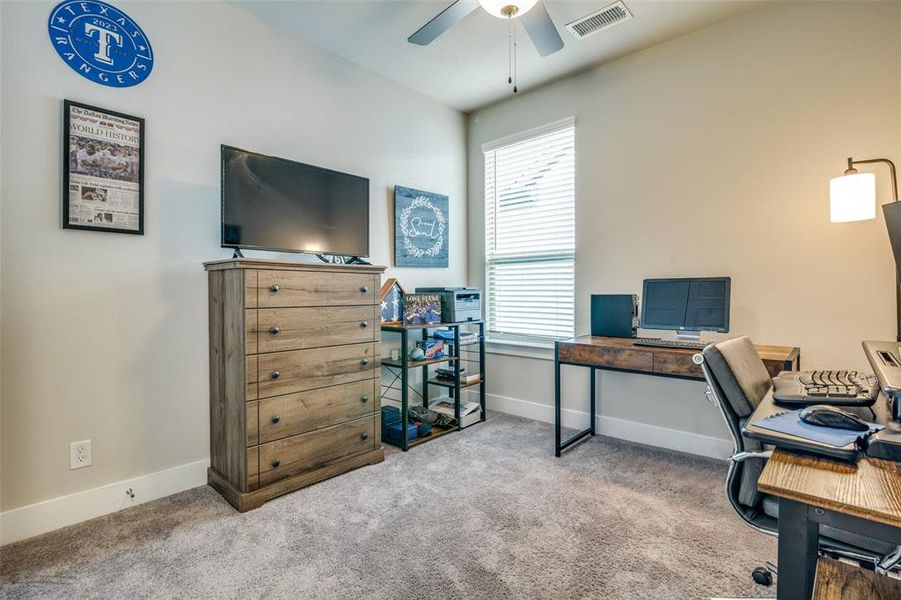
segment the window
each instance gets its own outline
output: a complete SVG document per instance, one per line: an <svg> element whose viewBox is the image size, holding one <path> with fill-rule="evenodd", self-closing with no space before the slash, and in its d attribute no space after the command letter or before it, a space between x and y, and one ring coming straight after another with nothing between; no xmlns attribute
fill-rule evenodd
<svg viewBox="0 0 901 600"><path fill-rule="evenodd" d="M573 119L483 147L485 158L486 244L486 289L488 332L493 339L522 339L572 337L574 330L574 275L575 241L574 184L575 160Z"/></svg>

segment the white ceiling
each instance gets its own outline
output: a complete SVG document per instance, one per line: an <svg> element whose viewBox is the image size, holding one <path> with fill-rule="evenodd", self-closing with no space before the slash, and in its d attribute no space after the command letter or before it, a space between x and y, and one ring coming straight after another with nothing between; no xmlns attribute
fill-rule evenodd
<svg viewBox="0 0 901 600"><path fill-rule="evenodd" d="M308 0L294 1L242 0L236 4L287 34L322 48L454 108L469 112L513 95L511 86L507 85L507 23L490 15L480 8L425 47L408 44L406 38L450 4L453 0ZM540 57L519 24L518 80L520 93L580 70L648 47L730 17L761 4L760 0L624 0L635 18L581 40L576 39L565 29L566 24L610 4L614 0L545 0L545 4L565 44L563 49L549 57Z"/></svg>

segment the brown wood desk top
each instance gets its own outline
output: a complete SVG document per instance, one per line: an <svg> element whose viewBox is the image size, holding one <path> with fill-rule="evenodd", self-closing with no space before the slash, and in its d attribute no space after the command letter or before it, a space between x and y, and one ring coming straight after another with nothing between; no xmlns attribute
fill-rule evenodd
<svg viewBox="0 0 901 600"><path fill-rule="evenodd" d="M768 461L758 481L758 488L763 492L821 508L901 528L901 462L863 457L855 464L794 453L783 450L776 450Z"/></svg>
<svg viewBox="0 0 901 600"><path fill-rule="evenodd" d="M596 336L586 335L557 342L558 359L561 363L565 363L680 377L694 379L704 379L700 367L692 362L691 358L698 350L680 348L639 346L633 344L634 339ZM757 351L772 377L784 370L800 370L800 348L767 345L756 345Z"/></svg>

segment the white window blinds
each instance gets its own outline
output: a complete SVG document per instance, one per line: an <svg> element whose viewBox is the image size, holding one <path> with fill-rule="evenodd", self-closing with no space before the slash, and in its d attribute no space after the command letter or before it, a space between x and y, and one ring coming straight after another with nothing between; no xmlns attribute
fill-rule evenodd
<svg viewBox="0 0 901 600"><path fill-rule="evenodd" d="M572 337L574 328L574 259L575 255L574 196L574 126L571 120L516 140L485 148L486 250L486 286L488 332L495 338L513 338L525 336L556 337Z"/></svg>

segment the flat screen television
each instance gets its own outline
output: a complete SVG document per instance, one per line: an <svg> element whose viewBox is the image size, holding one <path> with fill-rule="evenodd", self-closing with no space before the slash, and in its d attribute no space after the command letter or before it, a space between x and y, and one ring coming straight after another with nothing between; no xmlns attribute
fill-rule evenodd
<svg viewBox="0 0 901 600"><path fill-rule="evenodd" d="M369 182L366 178L223 145L221 149L221 245L228 248L369 257Z"/></svg>

